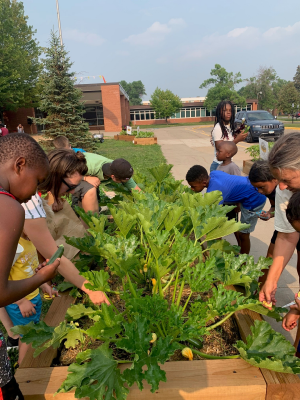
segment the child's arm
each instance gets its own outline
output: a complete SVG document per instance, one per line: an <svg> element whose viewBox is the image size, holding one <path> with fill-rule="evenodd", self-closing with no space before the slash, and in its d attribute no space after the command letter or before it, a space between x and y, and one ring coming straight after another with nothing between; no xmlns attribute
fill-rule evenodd
<svg viewBox="0 0 300 400"><path fill-rule="evenodd" d="M83 180L86 181L92 185L97 188L97 186L98 188L101 182L99 178L95 176L84 176Z"/></svg>
<svg viewBox="0 0 300 400"><path fill-rule="evenodd" d="M297 326L297 322L300 317L300 311L293 309L291 309L285 316L282 322L282 327L287 331L289 331Z"/></svg>
<svg viewBox="0 0 300 400"><path fill-rule="evenodd" d="M55 297L59 297L59 292L48 283L45 283L40 286L40 287L44 294L48 294L51 299Z"/></svg>
<svg viewBox="0 0 300 400"><path fill-rule="evenodd" d="M0 249L0 306L1 307L11 304L31 293L44 282L52 279L55 275L60 262L58 259L52 264L43 268L36 274L30 278L17 281L9 281L8 278L12 266L18 243L20 237L23 229L24 219L24 210L15 200L7 196L1 195L0 198Z"/></svg>
<svg viewBox="0 0 300 400"><path fill-rule="evenodd" d="M14 303L18 305L21 313L24 318L32 316L34 314L36 314L36 310L35 309L36 305L34 304L29 300L25 298L24 298Z"/></svg>

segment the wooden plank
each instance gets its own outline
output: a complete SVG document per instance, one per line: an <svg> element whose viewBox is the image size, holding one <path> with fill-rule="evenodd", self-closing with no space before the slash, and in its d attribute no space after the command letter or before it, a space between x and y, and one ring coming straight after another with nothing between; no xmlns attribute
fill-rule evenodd
<svg viewBox="0 0 300 400"><path fill-rule="evenodd" d="M250 170L254 162L250 160L243 160L243 173L247 175L249 175Z"/></svg>
<svg viewBox="0 0 300 400"><path fill-rule="evenodd" d="M74 303L75 298L69 296L68 291L60 294L61 297L56 297L53 301L43 321L50 326L57 326L64 320L66 312L70 305ZM27 368L50 367L51 363L57 354L57 349L49 348L43 352L35 358L33 358L34 349L30 346L24 358L20 368Z"/></svg>
<svg viewBox="0 0 300 400"><path fill-rule="evenodd" d="M158 390L154 393L150 393L150 387L145 381L142 393L135 385L131 388L127 400L194 400L198 399L209 400L252 400L265 400L266 388L265 382L259 370L251 366L242 360L238 359L236 360L211 360L172 362L165 363L162 367L166 372L167 376L167 382L161 382ZM18 382L26 400L36 400L53 399L53 395L67 376L67 367L56 367L54 368L19 369L16 374L16 378ZM56 395L55 400L75 400L74 392ZM129 366L122 365L122 370Z"/></svg>
<svg viewBox="0 0 300 400"><path fill-rule="evenodd" d="M134 144L137 145L152 145L157 143L157 137L154 137L150 138L135 138L134 140Z"/></svg>
<svg viewBox="0 0 300 400"><path fill-rule="evenodd" d="M281 399L288 400L300 400L300 380L297 375L280 373L264 369L261 369L261 372L265 380L267 387L266 400L277 400ZM250 310L245 310L236 311L235 316L238 325L242 340L246 342L246 338L251 332L250 327L253 325L255 320L263 321L263 319L261 315L257 313Z"/></svg>

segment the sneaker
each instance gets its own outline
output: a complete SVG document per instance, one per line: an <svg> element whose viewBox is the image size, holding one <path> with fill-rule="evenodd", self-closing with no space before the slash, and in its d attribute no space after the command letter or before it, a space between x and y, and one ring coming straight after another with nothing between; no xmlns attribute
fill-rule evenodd
<svg viewBox="0 0 300 400"><path fill-rule="evenodd" d="M7 341L7 349L18 347L19 340L18 338L16 339L13 338L8 336Z"/></svg>

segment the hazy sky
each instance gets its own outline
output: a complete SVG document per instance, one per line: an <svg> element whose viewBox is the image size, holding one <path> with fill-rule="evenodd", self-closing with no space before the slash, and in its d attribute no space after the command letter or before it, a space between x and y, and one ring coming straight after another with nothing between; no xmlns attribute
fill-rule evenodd
<svg viewBox="0 0 300 400"><path fill-rule="evenodd" d="M146 88L147 95L143 99L148 99L155 88L169 89L181 97L204 96L207 90L199 90L199 85L207 78L215 63L219 63L229 71L241 72L243 79L255 74L259 66L273 66L281 78L291 81L300 62L300 27L299 0L254 0L246 2L239 0L216 0L212 1L192 0L184 1L180 0L59 0L63 39L78 77L85 76L104 75L107 82L142 80ZM47 46L51 28L57 29L56 0L24 0L25 14L29 16L29 22L37 31L36 36L41 46ZM85 83L100 82L100 78L95 79L81 81Z"/></svg>

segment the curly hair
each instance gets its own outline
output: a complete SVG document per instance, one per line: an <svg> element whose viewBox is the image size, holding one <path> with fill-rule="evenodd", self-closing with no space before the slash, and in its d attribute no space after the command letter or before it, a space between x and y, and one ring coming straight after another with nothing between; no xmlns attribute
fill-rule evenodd
<svg viewBox="0 0 300 400"><path fill-rule="evenodd" d="M202 166L198 165L195 165L189 169L186 175L186 181L189 182L194 182L196 181L201 182L209 177L208 174L207 170Z"/></svg>
<svg viewBox="0 0 300 400"><path fill-rule="evenodd" d="M291 223L294 221L300 221L300 206L299 208L300 200L300 191L297 192L296 191L290 199L286 210L286 216L289 222Z"/></svg>
<svg viewBox="0 0 300 400"><path fill-rule="evenodd" d="M270 182L275 179L272 174L270 168L268 161L263 160L259 160L254 163L251 168L249 174L249 178L250 182L256 183L259 182Z"/></svg>

